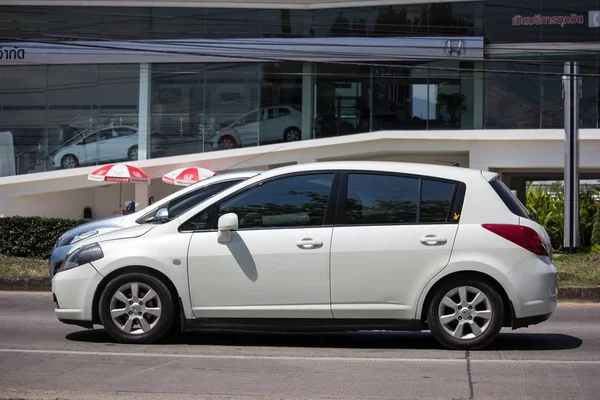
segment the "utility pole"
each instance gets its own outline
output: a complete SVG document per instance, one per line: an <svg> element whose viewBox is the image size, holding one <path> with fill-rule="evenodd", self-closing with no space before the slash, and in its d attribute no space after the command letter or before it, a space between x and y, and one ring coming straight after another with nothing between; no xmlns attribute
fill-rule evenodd
<svg viewBox="0 0 600 400"><path fill-rule="evenodd" d="M575 252L580 248L579 215L579 100L582 94L582 82L579 73L579 66L577 62L565 62L564 67L564 74L562 78L562 93L564 101L565 158L564 177L564 231L563 250L566 252Z"/></svg>

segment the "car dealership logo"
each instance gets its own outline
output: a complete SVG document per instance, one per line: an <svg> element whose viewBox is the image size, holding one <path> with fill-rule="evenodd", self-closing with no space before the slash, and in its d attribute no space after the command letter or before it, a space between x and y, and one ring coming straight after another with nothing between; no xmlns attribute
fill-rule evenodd
<svg viewBox="0 0 600 400"><path fill-rule="evenodd" d="M584 20L584 15L583 15L573 13L565 16L559 15L543 16L540 14L536 14L530 17L524 17L520 15L514 15L512 19L512 26L528 26L551 25L558 25L563 28L566 25L583 25L585 21Z"/></svg>
<svg viewBox="0 0 600 400"><path fill-rule="evenodd" d="M448 40L445 42L445 46L444 51L447 56L453 56L460 57L464 56L466 49L465 42L462 40Z"/></svg>

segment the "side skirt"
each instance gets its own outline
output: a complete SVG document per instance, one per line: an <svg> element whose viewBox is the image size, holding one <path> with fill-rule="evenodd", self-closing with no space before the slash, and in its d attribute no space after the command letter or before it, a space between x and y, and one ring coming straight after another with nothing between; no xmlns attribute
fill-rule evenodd
<svg viewBox="0 0 600 400"><path fill-rule="evenodd" d="M271 319L219 318L198 318L194 319L186 319L182 326L182 331L206 329L222 329L279 332L328 332L374 330L403 331L420 331L425 329L420 320L412 319L297 319L293 318Z"/></svg>

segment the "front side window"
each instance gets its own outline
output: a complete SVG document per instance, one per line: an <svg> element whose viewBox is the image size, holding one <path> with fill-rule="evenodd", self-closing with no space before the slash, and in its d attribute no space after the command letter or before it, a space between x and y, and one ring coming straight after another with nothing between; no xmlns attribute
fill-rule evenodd
<svg viewBox="0 0 600 400"><path fill-rule="evenodd" d="M252 188L221 203L218 210L218 217L228 213L234 213L238 215L240 229L320 226L324 224L326 212L334 177L334 173L313 173L315 174L297 175L278 179L264 183Z"/></svg>
<svg viewBox="0 0 600 400"><path fill-rule="evenodd" d="M403 224L416 223L417 218L418 192L419 179L407 177L388 175L369 174L349 173L348 178L348 186L345 206L346 210L343 223L354 225L389 224Z"/></svg>

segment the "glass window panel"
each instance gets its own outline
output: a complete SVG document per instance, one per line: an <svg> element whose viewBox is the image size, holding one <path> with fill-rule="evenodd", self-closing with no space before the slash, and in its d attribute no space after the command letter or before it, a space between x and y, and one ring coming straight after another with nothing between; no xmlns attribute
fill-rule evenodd
<svg viewBox="0 0 600 400"><path fill-rule="evenodd" d="M415 178L388 175L368 174L348 174L348 186L346 202L346 211L343 223L355 225L382 224L399 224L416 223L418 197L419 199L418 186L419 180Z"/></svg>
<svg viewBox="0 0 600 400"><path fill-rule="evenodd" d="M422 179L419 221L421 223L444 223L448 221L456 186L454 183L445 182Z"/></svg>
<svg viewBox="0 0 600 400"><path fill-rule="evenodd" d="M302 136L302 62L285 62L283 63L266 63L262 65L261 96L261 106L265 113L260 126L260 144L276 143L301 140Z"/></svg>
<svg viewBox="0 0 600 400"><path fill-rule="evenodd" d="M319 226L324 224L327 207L334 175L330 172L287 177L267 182L246 191L222 203L219 207L218 217L228 213L237 213L239 220L239 228L299 227L310 226Z"/></svg>
<svg viewBox="0 0 600 400"><path fill-rule="evenodd" d="M485 78L486 82L486 105L485 128L490 129L539 129L541 108L540 97L541 91L540 62L534 63L525 60L533 60L536 56L531 56L522 61L517 59L513 62L487 62Z"/></svg>

